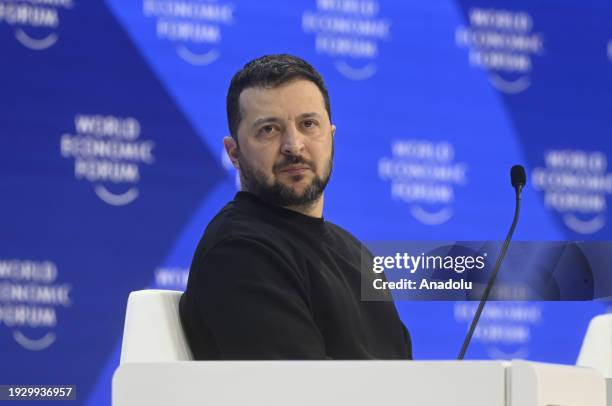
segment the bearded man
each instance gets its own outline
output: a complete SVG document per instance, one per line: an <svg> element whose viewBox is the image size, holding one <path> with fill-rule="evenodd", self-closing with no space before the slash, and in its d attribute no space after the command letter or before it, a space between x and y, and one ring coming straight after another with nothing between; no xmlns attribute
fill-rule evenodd
<svg viewBox="0 0 612 406"><path fill-rule="evenodd" d="M409 334L399 318L392 301L361 301L362 254L371 255L356 238L346 231L323 218L324 192L332 171L335 127L332 123L328 92L320 74L306 61L290 55L268 55L249 62L232 78L227 97L227 116L231 135L224 139L225 150L240 175L241 190L210 222L196 250L191 267L187 288L180 301L180 314L183 326L195 359L265 360L272 359L411 359L411 344Z"/></svg>

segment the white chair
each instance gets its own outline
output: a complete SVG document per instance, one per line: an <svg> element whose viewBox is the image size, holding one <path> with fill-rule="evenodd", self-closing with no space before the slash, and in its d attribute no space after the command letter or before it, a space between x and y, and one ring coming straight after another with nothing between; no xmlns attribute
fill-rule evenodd
<svg viewBox="0 0 612 406"><path fill-rule="evenodd" d="M597 370L612 383L612 313L597 315L591 320L581 348L577 362L577 366L583 366L590 367Z"/></svg>
<svg viewBox="0 0 612 406"><path fill-rule="evenodd" d="M129 295L126 313L120 363L157 362L168 362L193 360L193 358L182 328L178 311L178 304L182 292L166 290L142 290L133 292Z"/></svg>
<svg viewBox="0 0 612 406"><path fill-rule="evenodd" d="M411 403L420 405L525 406L566 405L571 406L606 406L606 383L600 372L588 368L536 363L517 360L511 362L499 361L222 361L188 362L192 357L181 327L178 311L180 292L170 291L138 291L130 294L127 308L121 362L113 377L112 405L117 406L131 406L136 405L165 406L169 404L188 406L214 405L223 406L249 405L258 406L283 406L289 403L298 406L349 404L355 406L368 406L374 404L406 403L406 396L410 396ZM304 382L308 382L308 390L304 390Z"/></svg>

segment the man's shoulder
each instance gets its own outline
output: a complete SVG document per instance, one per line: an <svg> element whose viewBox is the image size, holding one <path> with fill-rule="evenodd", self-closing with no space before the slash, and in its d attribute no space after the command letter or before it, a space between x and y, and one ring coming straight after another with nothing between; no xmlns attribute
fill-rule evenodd
<svg viewBox="0 0 612 406"><path fill-rule="evenodd" d="M260 218L254 213L244 209L234 201L231 201L222 208L213 218L207 226L198 244L195 255L196 258L201 258L211 251L218 247L226 245L247 244L274 248L278 241L278 234L272 225Z"/></svg>
<svg viewBox="0 0 612 406"><path fill-rule="evenodd" d="M237 205L235 201L231 201L222 208L213 218L207 226L203 235L203 239L214 241L237 237L256 237L262 231L262 227L266 228L266 223L261 220L256 216L243 210Z"/></svg>
<svg viewBox="0 0 612 406"><path fill-rule="evenodd" d="M230 202L211 220L197 246L191 265L188 287L203 284L195 282L196 279L209 281L214 280L236 281L238 279L248 280L252 278L261 278L273 281L293 275L292 279L302 281L303 277L301 271L297 265L292 251L285 235L278 235L273 225L260 218L254 213L242 210Z"/></svg>

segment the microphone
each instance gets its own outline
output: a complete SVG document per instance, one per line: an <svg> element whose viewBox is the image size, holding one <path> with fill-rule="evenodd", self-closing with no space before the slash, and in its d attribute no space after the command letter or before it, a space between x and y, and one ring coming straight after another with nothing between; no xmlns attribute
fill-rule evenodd
<svg viewBox="0 0 612 406"><path fill-rule="evenodd" d="M457 360L463 360L475 329L495 281L518 221L520 210L522 189L526 183L526 174L523 166L519 165L514 165L511 169L511 183L515 190L515 210L513 220L501 250L497 259L492 273L484 291L482 297L460 351Z"/></svg>
<svg viewBox="0 0 612 406"><path fill-rule="evenodd" d="M516 189L520 200L520 195L523 187L526 183L526 174L523 166L519 165L514 165L511 169L511 182L512 186Z"/></svg>

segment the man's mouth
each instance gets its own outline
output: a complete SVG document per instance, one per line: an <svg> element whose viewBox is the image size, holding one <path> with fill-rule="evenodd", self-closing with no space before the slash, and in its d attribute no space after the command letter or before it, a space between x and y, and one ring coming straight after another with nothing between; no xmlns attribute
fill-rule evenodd
<svg viewBox="0 0 612 406"><path fill-rule="evenodd" d="M310 171L311 169L309 166L301 164L297 164L299 165L291 165L285 166L279 171L282 173L286 173L292 175L296 175L305 173L306 171Z"/></svg>

